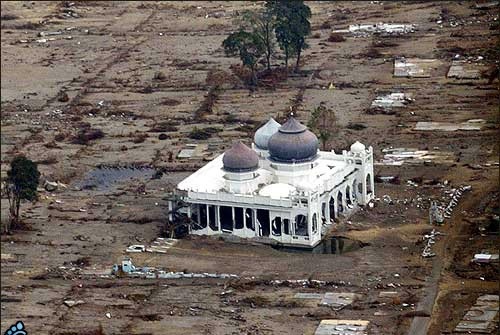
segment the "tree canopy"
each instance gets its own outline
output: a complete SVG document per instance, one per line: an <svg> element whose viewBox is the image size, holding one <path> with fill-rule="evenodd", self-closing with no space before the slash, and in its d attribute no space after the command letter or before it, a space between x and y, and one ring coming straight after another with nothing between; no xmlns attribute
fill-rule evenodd
<svg viewBox="0 0 500 335"><path fill-rule="evenodd" d="M241 30L230 34L223 42L224 51L228 55L239 55L243 65L248 67L252 73L252 83L256 85L256 76L255 72L257 63L264 53L265 47L261 39L255 34Z"/></svg>
<svg viewBox="0 0 500 335"><path fill-rule="evenodd" d="M39 183L40 173L37 168L37 164L23 156L16 156L12 161L10 165L10 169L7 173L7 177L5 181L5 185L4 189L9 201L9 207L11 221L15 223L19 220L19 212L21 200L33 201L37 199L37 188Z"/></svg>
<svg viewBox="0 0 500 335"><path fill-rule="evenodd" d="M266 2L266 7L273 15L276 19L275 28L276 38L280 47L285 52L285 63L288 68L288 58L293 55L297 55L295 69L298 70L300 63L301 54L303 49L307 48L306 38L309 34L311 29L309 19L311 16L311 9L301 1L272 0Z"/></svg>

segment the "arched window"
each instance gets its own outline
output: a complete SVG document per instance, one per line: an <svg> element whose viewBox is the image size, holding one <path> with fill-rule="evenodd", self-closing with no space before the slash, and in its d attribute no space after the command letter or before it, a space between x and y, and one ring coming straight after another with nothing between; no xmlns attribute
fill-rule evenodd
<svg viewBox="0 0 500 335"><path fill-rule="evenodd" d="M271 223L272 227L272 234L276 236L281 236L281 227L282 221L281 217L275 217L272 221Z"/></svg>
<svg viewBox="0 0 500 335"><path fill-rule="evenodd" d="M372 193L371 180L371 175L369 174L367 174L366 179L366 184L367 194L368 194Z"/></svg>
<svg viewBox="0 0 500 335"><path fill-rule="evenodd" d="M338 192L337 195L337 209L338 213L342 213L344 211L343 204L343 196L342 192Z"/></svg>
<svg viewBox="0 0 500 335"><path fill-rule="evenodd" d="M254 226L253 213L253 209L248 208L245 210L246 228L253 230L255 230Z"/></svg>
<svg viewBox="0 0 500 335"><path fill-rule="evenodd" d="M357 180L355 179L352 184L352 201L355 202L358 200L358 194L359 190L357 190L358 185L357 184Z"/></svg>
<svg viewBox="0 0 500 335"><path fill-rule="evenodd" d="M352 197L351 193L350 186L347 186L346 189L345 193L346 199L346 204L347 204L351 205L352 203Z"/></svg>
<svg viewBox="0 0 500 335"><path fill-rule="evenodd" d="M314 213L312 219L312 229L313 233L316 233L318 228L317 217L317 215L318 214Z"/></svg>
<svg viewBox="0 0 500 335"><path fill-rule="evenodd" d="M308 232L307 217L304 215L300 214L295 217L295 235L304 236L308 236Z"/></svg>
<svg viewBox="0 0 500 335"><path fill-rule="evenodd" d="M214 205L210 205L209 204L208 209L209 225L212 230L218 230L218 225L216 219L216 209Z"/></svg>
<svg viewBox="0 0 500 335"><path fill-rule="evenodd" d="M329 205L329 209L330 219L335 219L335 200L333 196L331 197L330 198Z"/></svg>

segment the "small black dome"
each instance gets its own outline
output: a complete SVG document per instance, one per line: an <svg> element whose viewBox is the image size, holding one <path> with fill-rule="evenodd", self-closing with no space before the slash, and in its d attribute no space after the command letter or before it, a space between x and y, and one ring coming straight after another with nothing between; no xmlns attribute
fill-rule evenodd
<svg viewBox="0 0 500 335"><path fill-rule="evenodd" d="M230 149L224 153L223 160L223 169L229 172L247 172L255 170L258 168L259 160L257 153L244 144L240 141L234 143Z"/></svg>
<svg viewBox="0 0 500 335"><path fill-rule="evenodd" d="M306 162L312 160L316 157L319 143L317 137L303 125L292 117L290 117L284 125L278 129L280 130L270 138L268 145L271 159L278 162L291 163L295 163Z"/></svg>

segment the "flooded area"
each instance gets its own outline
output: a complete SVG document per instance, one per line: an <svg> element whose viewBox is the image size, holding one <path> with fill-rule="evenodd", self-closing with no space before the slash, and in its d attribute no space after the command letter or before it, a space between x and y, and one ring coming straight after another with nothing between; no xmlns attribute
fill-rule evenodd
<svg viewBox="0 0 500 335"><path fill-rule="evenodd" d="M337 236L335 237L327 238L322 240L318 245L313 248L304 248L294 247L280 246L276 245L272 247L275 249L283 252L296 253L301 253L324 254L333 254L338 255L358 250L363 247L369 245L360 241L350 239L343 237Z"/></svg>
<svg viewBox="0 0 500 335"><path fill-rule="evenodd" d="M90 170L81 181L77 182L74 186L78 189L90 189L98 191L107 191L111 189L121 182L130 181L134 179L139 180L146 180L150 179L154 176L156 171L154 168L147 166L106 166L102 165Z"/></svg>

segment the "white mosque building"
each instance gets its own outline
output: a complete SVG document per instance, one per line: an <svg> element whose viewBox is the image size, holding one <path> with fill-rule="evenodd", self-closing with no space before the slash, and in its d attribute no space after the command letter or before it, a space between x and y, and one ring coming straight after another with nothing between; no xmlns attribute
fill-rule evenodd
<svg viewBox="0 0 500 335"><path fill-rule="evenodd" d="M314 247L322 240L322 234L330 224L335 223L339 218L355 211L359 205L365 205L374 198L373 149L357 142L351 145L350 150L338 154L333 151L319 151L317 137L294 118L290 117L282 126L272 118L266 124L256 131L252 148L238 141L227 151L214 159L178 184L176 192L188 206L183 211L191 220L190 233L200 235L231 234L244 238L256 238L261 241L292 246Z"/></svg>

